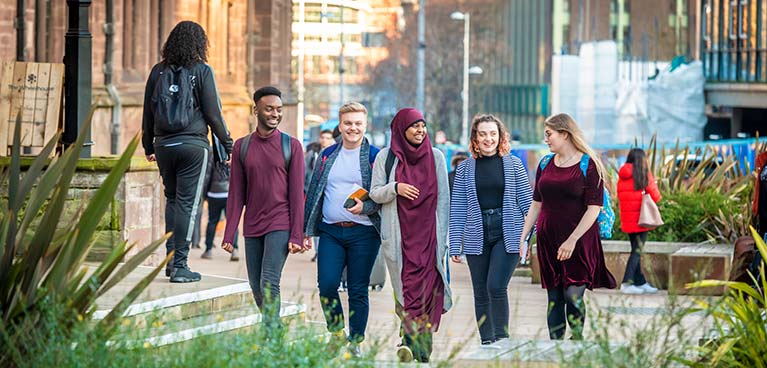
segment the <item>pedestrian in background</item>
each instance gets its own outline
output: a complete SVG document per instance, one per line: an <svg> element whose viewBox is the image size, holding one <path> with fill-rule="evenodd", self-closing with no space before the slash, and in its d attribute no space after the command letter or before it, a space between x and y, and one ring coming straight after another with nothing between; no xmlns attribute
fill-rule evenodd
<svg viewBox="0 0 767 368"><path fill-rule="evenodd" d="M648 283L643 273L641 263L641 256L647 237L649 229L639 226L639 220L643 194L648 193L656 204L660 199L661 195L656 184L655 179L650 171L644 150L637 148L629 150L625 164L620 167L618 174L619 178L617 186L617 191L620 207L621 230L628 234L631 247L631 253L627 262L620 290L625 294L657 293L658 289Z"/></svg>
<svg viewBox="0 0 767 368"><path fill-rule="evenodd" d="M231 176L226 212L229 216L226 226L222 248L230 253L234 251L234 238L244 206L245 210L243 229L245 240L245 253L249 282L256 302L268 326L280 326L279 314L280 308L280 284L281 274L289 252L295 253L304 251L303 242L304 194L303 190L304 168L301 142L276 129L283 118L281 93L276 87L262 87L255 92L253 113L257 121L256 131L237 140L234 145Z"/></svg>
<svg viewBox="0 0 767 368"><path fill-rule="evenodd" d="M449 187L451 193L453 192L454 184L457 168L459 164L468 158L467 152L459 151L455 153L451 159L451 170L448 174Z"/></svg>
<svg viewBox="0 0 767 368"><path fill-rule="evenodd" d="M306 174L304 186L306 192L311 181L315 166L323 150L336 143L333 137L333 131L329 129L321 130L318 142L314 142L307 146L307 153L305 156L305 166ZM316 261L317 257L319 239L316 236L313 240L315 252L311 259L312 263Z"/></svg>
<svg viewBox="0 0 767 368"><path fill-rule="evenodd" d="M210 153L210 144L208 138L208 126L221 142L228 156L232 150L232 141L222 115L220 100L212 68L207 63L208 41L204 30L199 24L189 21L184 21L177 24L169 35L162 49L162 61L153 67L146 84L143 109L142 142L147 161L156 161L162 178L166 200L165 211L165 231L174 233L166 243L166 253L174 252L173 260L166 268L166 276L170 276L170 282L180 283L201 281L201 274L189 270L188 256L194 228L200 224L195 220L202 197L202 187Z"/></svg>
<svg viewBox="0 0 767 368"><path fill-rule="evenodd" d="M493 115L478 115L472 121L469 148L472 156L458 166L455 185L451 198L450 215L450 255L453 262L461 264L461 255L466 255L473 287L475 314L482 345L488 345L509 337L509 304L507 287L520 258L519 240L532 198L532 189L526 172L520 159L510 154L509 136L502 122Z"/></svg>
<svg viewBox="0 0 767 368"><path fill-rule="evenodd" d="M369 193L371 186L372 166L379 149L371 145L365 137L368 116L366 106L352 101L339 108L339 128L342 138L341 143L334 144L323 151L315 167L307 193L305 208L305 242L310 244L313 236L319 236L317 269L320 298L329 331L337 336L336 340L348 340L350 354L360 356L359 344L364 340L369 311L368 287L373 267L380 248L380 218L378 212L380 205L367 198L352 197L353 201L347 201L360 187ZM349 339L344 338L344 314L338 290L342 272L346 267L349 301Z"/></svg>
<svg viewBox="0 0 767 368"><path fill-rule="evenodd" d="M567 114L558 114L548 118L544 123L545 142L554 155L546 165L544 161L538 166L533 193L533 201L526 217L523 230L519 240L521 249L527 236L535 224L537 231L537 251L542 287L548 290L548 306L547 323L550 339L563 339L566 331L566 324L570 325L573 339L581 339L585 321L585 307L583 299L585 289L602 288L616 288L615 280L606 267L599 232L597 218L603 203L605 168L595 151L589 146L576 122Z"/></svg>
<svg viewBox="0 0 767 368"><path fill-rule="evenodd" d="M381 151L374 164L371 198L382 206L381 246L395 293L396 310L401 320L401 331L403 338L397 353L401 362L428 362L432 351L432 334L438 330L442 314L449 310L452 305L451 294L445 271L449 207L449 191L445 158L441 151L432 147L427 132L426 123L421 112L412 108L404 108L396 114L391 125L391 147Z"/></svg>
<svg viewBox="0 0 767 368"><path fill-rule="evenodd" d="M206 259L212 259L212 252L217 226L221 219L226 213L226 209L231 171L230 163L223 161L213 159L213 154L209 161L209 169L206 175L205 187L206 197L208 204L208 222L206 227L205 250L202 254L201 258ZM234 239L232 244L233 250L230 256L230 261L239 261L238 240L238 231L235 229ZM214 136L214 147L219 144L217 139Z"/></svg>

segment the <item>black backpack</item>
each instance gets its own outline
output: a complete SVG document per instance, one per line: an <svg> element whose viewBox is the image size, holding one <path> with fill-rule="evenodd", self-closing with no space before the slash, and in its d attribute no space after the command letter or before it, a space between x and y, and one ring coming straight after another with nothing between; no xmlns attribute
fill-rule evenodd
<svg viewBox="0 0 767 368"><path fill-rule="evenodd" d="M280 132L281 134L281 145L283 156L285 163L285 169L288 173L291 159L291 151L290 136L284 132ZM240 151L239 158L240 164L244 173L245 163L245 158L247 154L250 145L251 137L254 133L250 133L244 137L240 147Z"/></svg>
<svg viewBox="0 0 767 368"><path fill-rule="evenodd" d="M176 133L187 129L195 117L196 111L198 107L196 101L194 77L187 68L172 65L166 67L160 74L155 86L152 96L153 114L155 125L159 127L162 131L169 133Z"/></svg>

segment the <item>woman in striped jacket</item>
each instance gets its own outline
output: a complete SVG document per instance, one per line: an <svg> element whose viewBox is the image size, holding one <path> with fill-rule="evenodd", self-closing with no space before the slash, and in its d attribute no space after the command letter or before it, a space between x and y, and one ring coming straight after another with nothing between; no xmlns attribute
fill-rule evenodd
<svg viewBox="0 0 767 368"><path fill-rule="evenodd" d="M509 154L510 150L509 136L502 122L492 115L478 115L473 119L469 149L472 157L458 165L451 201L449 227L450 256L453 262L460 263L462 254L466 255L474 292L475 312L482 344L487 345L509 337L509 305L507 291L509 281L520 259L519 241L524 221L532 200L532 189L525 169L520 159Z"/></svg>

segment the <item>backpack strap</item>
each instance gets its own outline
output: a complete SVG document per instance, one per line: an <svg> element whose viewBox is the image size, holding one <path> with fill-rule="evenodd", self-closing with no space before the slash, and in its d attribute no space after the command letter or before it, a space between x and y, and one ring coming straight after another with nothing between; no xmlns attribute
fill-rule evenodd
<svg viewBox="0 0 767 368"><path fill-rule="evenodd" d="M551 160L554 156L554 154L553 153L549 153L542 157L539 163L539 168L540 166L541 171L544 170L547 165Z"/></svg>
<svg viewBox="0 0 767 368"><path fill-rule="evenodd" d="M290 137L287 133L281 132L281 144L282 152L285 163L285 168L286 172L289 172L290 163L292 154Z"/></svg>
<svg viewBox="0 0 767 368"><path fill-rule="evenodd" d="M369 145L369 162L371 166L372 167L378 154L380 151L380 149L372 145Z"/></svg>
<svg viewBox="0 0 767 368"><path fill-rule="evenodd" d="M589 155L588 155L584 153L582 156L580 163L580 167L582 172L585 178L587 176L587 172L590 158Z"/></svg>
<svg viewBox="0 0 767 368"><path fill-rule="evenodd" d="M390 174L394 164L395 155L391 153L390 149L388 152L387 150L387 155L385 163L386 181L387 184L389 182Z"/></svg>
<svg viewBox="0 0 767 368"><path fill-rule="evenodd" d="M245 169L245 161L253 133L251 133L242 138L242 142L240 146L239 159L240 164L242 169L244 173Z"/></svg>

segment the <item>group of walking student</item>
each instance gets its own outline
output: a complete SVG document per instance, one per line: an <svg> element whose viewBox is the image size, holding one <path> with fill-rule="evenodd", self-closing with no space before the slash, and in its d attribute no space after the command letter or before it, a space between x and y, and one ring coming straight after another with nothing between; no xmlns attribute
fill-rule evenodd
<svg viewBox="0 0 767 368"><path fill-rule="evenodd" d="M368 287L376 258L380 251L389 272L402 339L397 351L400 361L428 362L432 351L432 334L439 329L442 316L453 306L446 261L467 262L473 287L475 313L482 345L509 338L508 285L517 263L530 257L529 237L535 229L542 285L548 292L548 329L551 339L563 339L569 324L573 338L581 339L585 316L583 297L585 289L617 287L605 264L597 220L602 206L606 169L572 118L562 113L545 119L545 141L552 153L540 161L532 187L523 163L510 153L509 135L503 123L492 115L478 115L472 120L467 158L457 166L451 195L444 153L432 146L423 112L410 108L400 109L391 122L391 145L380 150L365 139L368 111L361 103L349 102L338 109L340 139L320 151L310 176L305 173L301 143L278 129L283 117L282 93L275 87L262 87L253 96L256 130L233 143L222 116L221 105L212 69L207 64L207 39L200 25L185 20L172 30L162 50L162 61L153 68L147 82L143 120L143 144L148 160L158 162L166 199L166 229L174 235L167 241L167 253L175 252L166 274L172 282L199 282L200 274L190 270L187 263L192 231L211 149L208 139L208 126L219 143L215 158L232 165L226 205L227 222L221 248L232 253L241 216L246 266L251 289L267 327L280 327L280 277L289 253L301 253L313 248L318 237L317 266L319 293L332 343L356 355L365 336L369 312ZM338 288L345 268L349 303L349 334L344 333L344 314ZM636 258L624 283L634 288L645 284ZM652 180L640 162L644 156L636 158L633 178L645 186ZM641 234L630 237L638 254L645 237Z"/></svg>

